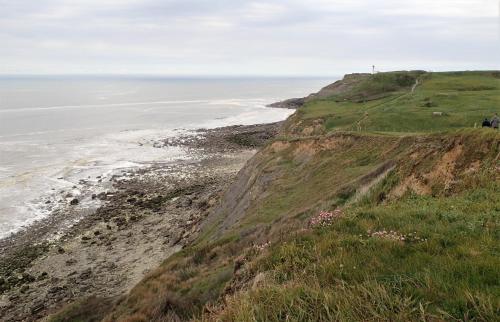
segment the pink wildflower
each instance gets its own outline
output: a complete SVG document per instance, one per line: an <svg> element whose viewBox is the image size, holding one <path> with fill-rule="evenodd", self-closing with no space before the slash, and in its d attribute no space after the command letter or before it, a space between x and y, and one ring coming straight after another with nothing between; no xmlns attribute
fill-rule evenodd
<svg viewBox="0 0 500 322"><path fill-rule="evenodd" d="M269 241L263 244L257 245L255 245L252 247L258 251L262 251L269 247L270 247L271 243Z"/></svg>
<svg viewBox="0 0 500 322"><path fill-rule="evenodd" d="M370 230L367 231L369 237L371 237L389 240L407 242L423 242L427 240L419 237L416 232L407 234L407 235L391 230L388 232L385 230L377 231L373 232Z"/></svg>
<svg viewBox="0 0 500 322"><path fill-rule="evenodd" d="M331 226L335 220L343 216L343 214L342 210L337 208L337 209L332 212L321 212L317 215L312 217L309 223L310 226L315 227L324 227Z"/></svg>

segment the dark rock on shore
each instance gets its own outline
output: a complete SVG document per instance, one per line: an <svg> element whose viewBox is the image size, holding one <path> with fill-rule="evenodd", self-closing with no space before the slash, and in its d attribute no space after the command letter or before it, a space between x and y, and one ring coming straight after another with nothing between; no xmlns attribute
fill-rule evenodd
<svg viewBox="0 0 500 322"><path fill-rule="evenodd" d="M219 153L234 152L249 149L255 149L264 145L277 135L283 123L278 121L277 123L243 126L244 125L226 127L206 130L207 129L198 130L198 135L186 135L168 139L163 142L163 146L176 146L187 147L196 151L207 153Z"/></svg>
<svg viewBox="0 0 500 322"><path fill-rule="evenodd" d="M268 105L268 107L278 108L293 109L297 109L303 106L306 102L307 98L291 98L293 99L289 99L282 101L274 103Z"/></svg>

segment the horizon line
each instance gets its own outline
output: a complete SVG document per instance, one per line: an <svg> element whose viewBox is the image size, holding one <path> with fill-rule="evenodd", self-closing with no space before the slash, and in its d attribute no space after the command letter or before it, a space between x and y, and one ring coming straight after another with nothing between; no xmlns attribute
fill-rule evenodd
<svg viewBox="0 0 500 322"><path fill-rule="evenodd" d="M346 75L358 73L373 74L369 71L354 71L345 73L317 75L283 74L243 74L239 75L231 74L164 74L142 73L62 73L58 74L40 73L36 73L30 74L26 73L6 74L0 73L0 79L19 78L63 78L67 77L90 78L115 78L128 77L132 78L183 79L253 79L257 78L266 79L301 79L315 79L340 78ZM474 69L452 70L431 70L419 69L420 70L431 73L464 72L496 72L500 71L496 69ZM402 71L413 71L418 69L409 69L406 70L401 69L397 70L390 70L376 73L386 73Z"/></svg>
<svg viewBox="0 0 500 322"><path fill-rule="evenodd" d="M61 74L37 73L29 74L25 73L19 74L0 74L0 78L4 78L43 77L137 77L160 78L184 78L188 79L197 78L270 78L322 78L341 77L343 74L332 75L334 74L326 75L296 75L278 74L274 75L258 74L243 74L239 75L229 74L192 74L188 75L182 74L160 74L138 73L65 73Z"/></svg>

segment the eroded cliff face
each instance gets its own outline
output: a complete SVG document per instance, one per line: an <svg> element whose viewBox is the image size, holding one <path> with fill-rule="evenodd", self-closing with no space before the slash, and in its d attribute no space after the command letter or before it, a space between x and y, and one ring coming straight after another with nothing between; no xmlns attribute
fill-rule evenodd
<svg viewBox="0 0 500 322"><path fill-rule="evenodd" d="M293 217L307 210L319 209L337 202L338 206L358 200L374 186L390 174L397 177L392 186L379 197L381 202L397 199L408 193L414 193L418 195L448 195L459 192L470 179L484 168L499 161L499 142L497 136L479 137L471 133L463 132L444 136L437 135L396 137L380 135L364 135L348 133L342 133L291 140L278 139L264 148L248 162L238 175L237 179L226 192L220 204L210 216L206 226L218 227L213 230L213 238L220 238L225 233L237 230L250 222L262 224L286 217ZM262 204L269 203L269 199L285 199L283 203L276 201L274 205L275 209L263 209Z"/></svg>
<svg viewBox="0 0 500 322"><path fill-rule="evenodd" d="M248 163L226 193L221 203L212 214L216 228L209 239L220 240L228 236L237 236L234 242L237 249L228 256L234 264L234 273L222 292L223 305L210 314L208 320L216 321L244 316L243 312L253 305L266 306L261 301L277 289L285 293L295 286L305 287L308 273L302 276L301 269L305 272L319 264L304 265L310 253L301 253L301 239L310 238L310 220L318 213L335 209L358 212L359 204L366 204L368 208L386 208L404 213L410 200L427 200L411 209L434 229L432 222L457 221L455 212L459 211L464 200L485 199L472 209L486 213L465 212L463 225L474 226L479 219L483 229L486 235L497 224L489 216L499 209L492 200L499 200L497 185L500 180L500 136L496 133L478 133L471 130L442 135L394 137L341 133L299 140L277 140L266 147ZM413 231L408 236L398 232L385 233L381 230L375 233L385 238L420 242L423 228L416 225L401 229ZM288 274L298 274L302 277L289 284L279 284L284 270ZM315 240L318 246L311 245L311 252L329 239L319 233ZM432 203L447 199L456 200L456 205L439 206ZM436 232L433 239L453 233L452 224L445 223L450 231ZM276 244L282 253L266 254L266 248ZM356 214L349 221L351 225L364 220ZM355 234L345 242L347 246L357 237L364 243L364 238ZM333 235L344 233L341 228L333 228ZM345 247L356 253L361 246ZM409 312L403 319L414 319ZM289 249L288 242L298 247ZM272 261L274 265L266 266L266 261ZM397 225L405 227L402 219ZM358 294L355 300L360 300L363 295ZM485 315L495 313L488 311Z"/></svg>

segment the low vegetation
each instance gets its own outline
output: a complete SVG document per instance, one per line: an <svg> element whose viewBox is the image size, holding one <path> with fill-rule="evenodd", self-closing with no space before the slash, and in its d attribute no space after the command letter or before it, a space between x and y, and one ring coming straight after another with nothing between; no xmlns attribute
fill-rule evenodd
<svg viewBox="0 0 500 322"><path fill-rule="evenodd" d="M390 82L386 80L376 87L378 95L383 97L376 100L368 100L364 102L358 102L351 100L339 100L338 96L312 101L300 110L292 125L300 124L302 129L318 121L322 122L324 131L345 131L388 132L397 134L408 133L412 134L444 131L466 127L480 126L482 120L486 117L491 117L498 108L500 100L500 80L495 72L488 73L465 72L463 73L436 73L414 74L406 78L420 80L413 94L410 86L400 87L396 81ZM365 83L372 84L379 84L378 78L393 80L395 76L388 76L384 74L377 74L362 82L358 87L366 87ZM343 94L348 97L357 96L359 90L355 85L353 89Z"/></svg>
<svg viewBox="0 0 500 322"><path fill-rule="evenodd" d="M474 125L500 108L500 79L497 72L430 73L418 72L398 72L370 76L351 86L341 94L310 101L288 120L280 136L261 150L249 163L223 198L221 205L210 217L198 241L168 259L129 293L100 315L106 321L176 321L189 320L212 321L494 321L500 319L500 229L500 133L490 129L474 129Z"/></svg>
<svg viewBox="0 0 500 322"><path fill-rule="evenodd" d="M50 317L50 321L55 322L96 322L100 321L107 311L112 303L111 299L101 298L96 297L92 297L84 298L69 305L59 312Z"/></svg>
<svg viewBox="0 0 500 322"><path fill-rule="evenodd" d="M484 173L480 189L470 189L448 198L427 196L408 193L396 202L381 204L365 201L362 205L350 207L345 217L326 227L304 230L296 236L273 246L255 263L257 271L266 273L266 280L261 287L229 298L225 307L219 312L210 316L208 320L239 321L334 321L364 321L368 320L389 321L447 320L482 321L493 321L499 318L499 291L498 222L500 211L498 200L499 183L490 180L491 173ZM366 199L377 200L372 195Z"/></svg>

